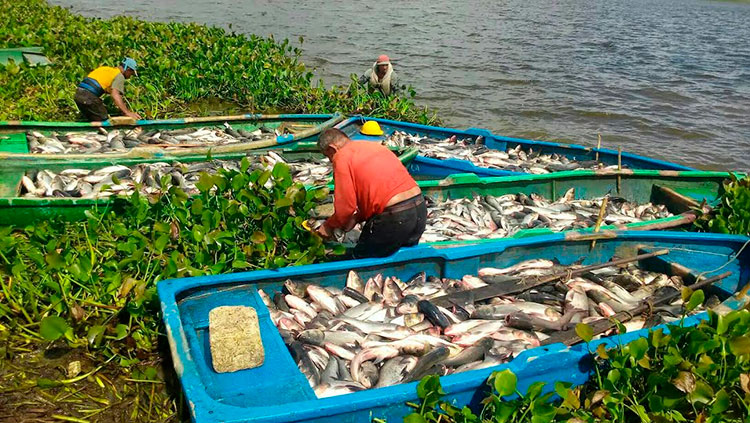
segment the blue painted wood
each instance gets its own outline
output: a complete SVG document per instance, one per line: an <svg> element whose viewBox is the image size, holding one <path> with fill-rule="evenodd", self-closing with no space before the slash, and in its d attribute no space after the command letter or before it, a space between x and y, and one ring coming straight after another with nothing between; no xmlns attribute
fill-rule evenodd
<svg viewBox="0 0 750 423"><path fill-rule="evenodd" d="M503 151L520 145L525 149L531 149L547 154L559 154L574 160L595 160L597 152L599 161L608 165L616 165L618 161L618 152L610 149L600 149L574 144L567 144L507 137L493 134L486 129L472 128L461 130L362 116L353 116L335 125L353 139L380 141L397 130L440 139L448 138L453 135L462 138L475 139L480 136L484 137L486 147ZM519 173L497 169L482 168L461 160L440 160L426 158L419 156L415 164L423 173L416 176L444 177L452 173L472 172L482 176L507 176ZM623 168L632 169L681 170L696 170L687 166L625 152L621 154ZM384 132L384 136L375 137L361 135L358 130L367 119L377 121Z"/></svg>
<svg viewBox="0 0 750 423"><path fill-rule="evenodd" d="M193 420L199 422L355 422L370 421L376 417L399 422L410 410L404 402L416 400L416 383L369 390L332 398L317 399L291 358L255 289L275 290L288 278L323 285L343 286L348 271L354 269L364 278L380 273L405 279L422 270L429 275L457 278L486 266L506 266L532 258L546 258L569 264L582 259L584 264L600 263L615 257L634 255L640 249L670 249L664 260L677 262L697 273L723 268L706 274L710 276L729 270L734 273L712 290L729 304L737 306L730 296L750 280L750 248L728 264L730 259L750 238L738 236L667 232L621 232L611 238L598 240L594 250L590 250L590 241L576 240L562 234L444 249L422 246L403 249L388 258L355 260L260 271L162 281L157 285L174 363L190 406ZM537 381L565 381L577 384L585 382L589 376L585 346L566 347L556 344L526 351L510 362L496 367L446 376L441 379L447 398L459 405L475 405L482 396L486 378L495 370L509 369L518 375L520 391ZM218 374L212 371L206 331L208 311L215 306L243 304L258 309L266 359L261 367L228 374ZM597 342L624 342L646 334L645 330ZM694 325L700 316L686 320Z"/></svg>

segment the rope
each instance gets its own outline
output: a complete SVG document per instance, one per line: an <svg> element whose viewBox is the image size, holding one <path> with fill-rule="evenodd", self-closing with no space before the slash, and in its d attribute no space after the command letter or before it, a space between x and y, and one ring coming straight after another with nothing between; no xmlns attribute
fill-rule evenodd
<svg viewBox="0 0 750 423"><path fill-rule="evenodd" d="M717 272L736 260L740 256L744 250L750 243L750 239L745 242L738 252L730 259L725 263L719 267L715 269L707 271L701 272L696 278L696 282L700 281L704 274Z"/></svg>

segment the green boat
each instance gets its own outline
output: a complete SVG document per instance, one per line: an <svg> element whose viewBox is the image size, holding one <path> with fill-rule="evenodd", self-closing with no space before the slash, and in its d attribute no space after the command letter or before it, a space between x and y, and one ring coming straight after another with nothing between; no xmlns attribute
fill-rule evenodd
<svg viewBox="0 0 750 423"><path fill-rule="evenodd" d="M0 121L0 159L11 161L13 166L22 167L36 166L37 161L81 161L106 159L115 164L127 159L159 159L204 157L208 154L240 153L259 149L280 148L300 142L315 141L319 133L341 121L343 117L338 114L283 114L277 115L243 114L245 115L224 116L194 117L160 120L138 120L115 118L102 122L47 122L25 121ZM219 145L192 146L182 147L178 145L165 147L146 144L123 151L100 153L30 153L27 132L34 131L48 137L53 133L80 133L95 130L110 131L140 128L145 131L173 130L204 127L215 128L223 128L225 123L230 124L234 130L252 132L262 128L269 133L266 137L258 140Z"/></svg>
<svg viewBox="0 0 750 423"><path fill-rule="evenodd" d="M528 175L501 177L479 177L474 174L455 174L440 180L418 180L424 195L435 200L451 200L489 195L497 197L509 194L536 194L552 201L557 200L573 187L576 200L590 200L608 195L639 204L651 203L664 206L673 216L624 224L600 226L598 236L605 236L613 230L657 230L689 226L697 217L696 210L716 204L724 181L729 178L729 173L700 171L614 170L580 170L538 175ZM453 238L445 241L426 242L433 245L478 244L495 241L499 238L470 239L462 240ZM555 233L553 229L545 228L520 229L509 238L521 238ZM332 204L325 204L316 208L317 219L327 218L333 211ZM594 231L593 227L565 231L570 237L585 237Z"/></svg>
<svg viewBox="0 0 750 423"><path fill-rule="evenodd" d="M85 212L92 209L101 211L122 208L127 202L126 198L119 197L87 198L64 198L52 197L36 198L20 196L22 185L21 180L27 171L47 169L56 173L66 169L97 169L112 165L134 166L140 164L161 162L172 163L176 162L185 163L203 162L207 160L206 156L193 155L179 158L172 157L164 158L130 158L114 160L110 158L90 158L86 160L39 160L32 162L34 167L18 167L12 164L0 162L0 225L7 225L21 227L45 220L75 221L85 219ZM313 142L308 145L296 143L285 149L274 149L273 151L290 162L324 158ZM221 160L240 160L244 157L258 159L270 151L266 149L237 153L224 153L212 154L212 159ZM417 156L417 149L412 148L394 152L405 165Z"/></svg>
<svg viewBox="0 0 750 423"><path fill-rule="evenodd" d="M30 66L43 66L51 64L51 62L45 55L43 51L43 47L36 46L34 47L28 47L6 48L0 49L0 65L7 65L11 62L13 62L17 65L26 64Z"/></svg>

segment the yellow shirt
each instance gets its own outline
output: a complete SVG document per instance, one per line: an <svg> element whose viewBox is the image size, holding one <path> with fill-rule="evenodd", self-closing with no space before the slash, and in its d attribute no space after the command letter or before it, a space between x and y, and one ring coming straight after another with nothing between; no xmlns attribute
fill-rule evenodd
<svg viewBox="0 0 750 423"><path fill-rule="evenodd" d="M94 70L86 76L97 81L105 92L111 93L111 89L114 88L121 92L124 92L124 82L125 80L119 68L115 67L102 66Z"/></svg>

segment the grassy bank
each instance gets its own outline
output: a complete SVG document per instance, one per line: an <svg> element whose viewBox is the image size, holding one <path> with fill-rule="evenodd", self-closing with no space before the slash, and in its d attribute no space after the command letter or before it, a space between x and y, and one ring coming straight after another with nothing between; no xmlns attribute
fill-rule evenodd
<svg viewBox="0 0 750 423"><path fill-rule="evenodd" d="M244 158L239 170L221 170L216 175L202 174L197 186L201 193L193 198L166 180L161 181L163 194L146 197L135 193L123 212L89 213L87 221L70 223L46 222L17 231L0 227L0 354L0 415L13 421L56 419L135 421L155 421L178 418L179 387L168 359L155 284L163 279L313 263L330 257L334 252L325 250L320 239L301 226L310 210L327 190L306 191L301 184L293 183L288 167L280 163L269 170Z"/></svg>
<svg viewBox="0 0 750 423"><path fill-rule="evenodd" d="M360 113L424 123L432 122L436 118L428 110L416 106L411 98L386 99L355 86L326 88L313 84L313 75L300 60L301 50L290 45L288 41L277 42L272 39L228 33L222 29L193 24L147 22L127 17L118 17L108 20L85 18L74 14L65 8L49 6L44 0L17 1L0 0L4 20L0 27L0 47L41 46L54 65L35 68L12 65L0 67L0 120L16 119L35 120L75 120L78 114L73 98L76 84L91 70L100 65L116 66L125 55L138 60L140 77L131 79L126 85L126 96L132 109L151 119L177 116L203 109L205 104L221 104L222 109L234 108L249 112L279 112L318 113L329 112Z"/></svg>
<svg viewBox="0 0 750 423"><path fill-rule="evenodd" d="M155 294L155 283L167 278L309 263L326 259L327 251L300 224L315 199L290 182L283 167L266 171L244 168L242 172L204 178L200 184L203 195L191 200L174 187L158 198L133 197L125 214L92 214L86 222L60 224L49 222L19 231L0 228L0 421L104 421L115 422L184 420L188 418L170 360ZM283 41L228 33L223 30L194 24L154 23L123 17L106 20L84 18L40 0L16 1L0 0L4 20L0 25L0 48L41 45L53 66L0 65L0 120L76 120L78 112L72 99L76 84L92 69L102 64L116 65L124 55L138 60L140 77L127 81L126 96L132 109L150 119L218 112L359 113L424 123L435 123L435 116L414 104L412 97L387 99L356 86L326 88L313 83L313 75L300 61L300 50Z"/></svg>

